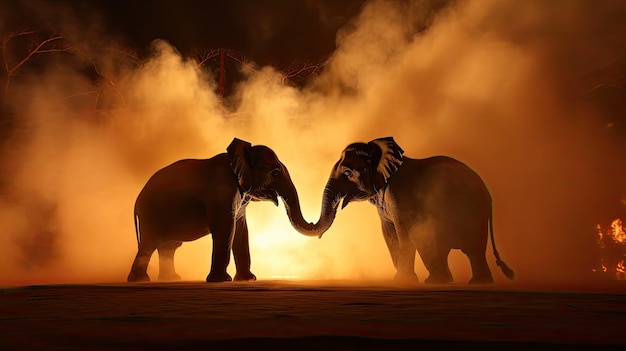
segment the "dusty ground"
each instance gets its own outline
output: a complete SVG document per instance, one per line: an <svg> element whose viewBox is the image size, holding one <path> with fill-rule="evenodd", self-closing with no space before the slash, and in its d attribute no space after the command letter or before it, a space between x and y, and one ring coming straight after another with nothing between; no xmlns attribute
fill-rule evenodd
<svg viewBox="0 0 626 351"><path fill-rule="evenodd" d="M46 349L129 350L200 349L209 346L230 349L242 347L296 347L300 350L318 349L407 349L413 346L475 346L483 349L623 349L626 345L626 285L615 283L600 291L559 292L555 291L515 291L497 287L440 286L392 287L379 282L303 281L278 280L241 283L206 284L202 282L25 286L0 289L0 350Z"/></svg>

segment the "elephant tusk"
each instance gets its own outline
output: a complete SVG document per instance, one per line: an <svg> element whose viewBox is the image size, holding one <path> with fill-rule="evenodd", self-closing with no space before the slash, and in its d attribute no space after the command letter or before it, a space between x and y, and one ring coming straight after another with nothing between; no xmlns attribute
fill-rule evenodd
<svg viewBox="0 0 626 351"><path fill-rule="evenodd" d="M270 201L277 207L279 206L278 197L275 195L271 195L269 198Z"/></svg>
<svg viewBox="0 0 626 351"><path fill-rule="evenodd" d="M346 201L345 198L342 200L341 209L342 211L347 205L349 201Z"/></svg>

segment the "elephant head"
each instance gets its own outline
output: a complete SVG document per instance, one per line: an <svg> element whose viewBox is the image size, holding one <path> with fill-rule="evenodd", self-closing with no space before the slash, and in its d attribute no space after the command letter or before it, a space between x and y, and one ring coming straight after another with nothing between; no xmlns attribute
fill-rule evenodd
<svg viewBox="0 0 626 351"><path fill-rule="evenodd" d="M240 192L254 201L271 201L278 207L278 197L282 198L291 224L297 231L309 233L312 229L312 224L305 221L302 215L297 191L285 166L271 149L266 146L260 145L253 146L248 142L235 138L227 148L227 152L230 166L237 178Z"/></svg>
<svg viewBox="0 0 626 351"><path fill-rule="evenodd" d="M311 236L316 235L321 236L333 223L339 204L342 200L342 209L353 201L365 201L374 197L384 188L388 180L399 168L402 164L403 149L397 145L392 137L386 137L373 140L367 143L354 143L345 148L339 160L334 166L324 189L320 219L313 227L312 230L303 234Z"/></svg>

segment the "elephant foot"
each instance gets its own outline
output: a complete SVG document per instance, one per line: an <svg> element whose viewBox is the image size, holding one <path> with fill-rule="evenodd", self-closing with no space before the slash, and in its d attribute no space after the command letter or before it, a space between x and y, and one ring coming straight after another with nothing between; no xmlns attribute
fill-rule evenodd
<svg viewBox="0 0 626 351"><path fill-rule="evenodd" d="M127 282L149 282L150 280L149 275L148 277L147 273L136 273L132 272L128 275L127 280Z"/></svg>
<svg viewBox="0 0 626 351"><path fill-rule="evenodd" d="M398 283L405 284L415 284L419 282L417 275L413 272L409 273L397 272L394 277L394 281Z"/></svg>
<svg viewBox="0 0 626 351"><path fill-rule="evenodd" d="M469 282L469 284L475 285L486 284L493 284L494 282L493 278L490 276L486 276L488 277L472 277Z"/></svg>
<svg viewBox="0 0 626 351"><path fill-rule="evenodd" d="M210 272L206 279L206 282L221 282L232 281L232 277L226 272L220 272L218 273L214 272Z"/></svg>
<svg viewBox="0 0 626 351"><path fill-rule="evenodd" d="M452 282L453 281L452 277L446 276L442 276L430 274L428 278L425 281L425 283L430 284L447 284Z"/></svg>
<svg viewBox="0 0 626 351"><path fill-rule="evenodd" d="M255 275L252 272L248 271L249 272L241 273L237 272L234 278L235 281L256 281L257 279Z"/></svg>
<svg viewBox="0 0 626 351"><path fill-rule="evenodd" d="M159 274L158 280L161 281L179 281L182 279L181 276L174 272L169 273Z"/></svg>

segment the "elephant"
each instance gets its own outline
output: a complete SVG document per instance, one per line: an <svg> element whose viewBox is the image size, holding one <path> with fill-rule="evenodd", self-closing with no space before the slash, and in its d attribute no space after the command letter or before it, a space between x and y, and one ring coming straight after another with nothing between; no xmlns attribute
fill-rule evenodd
<svg viewBox="0 0 626 351"><path fill-rule="evenodd" d="M250 201L271 201L278 207L278 197L281 197L292 226L299 231L312 231L312 223L305 222L302 216L297 192L286 167L269 147L262 145L252 146L249 142L234 138L225 152L208 159L186 159L175 162L159 170L151 176L137 196L134 209L134 216L138 250L127 279L128 282L151 281L146 270L153 251L158 250L159 262L159 280L181 280L174 267L174 253L183 242L196 240L208 234L212 235L213 248L210 272L206 278L207 282L233 281L227 271L232 251L236 267L235 281L256 280L256 276L250 271L251 264L246 216L246 208Z"/></svg>
<svg viewBox="0 0 626 351"><path fill-rule="evenodd" d="M494 241L492 199L488 189L479 175L461 161L445 156L437 156L421 159L415 159L403 156L404 150L389 136L365 143L359 142L348 145L332 169L324 190L320 218L310 231L305 231L305 235L321 237L333 223L340 201L342 210L352 201L367 201L376 206L382 228L382 232L396 272L394 279L403 282L417 282L418 278L414 270L415 253L418 252L429 274L425 282L440 284L451 283L453 279L448 263L448 255L452 249L460 249L469 259L472 271L471 284L493 284L493 278L485 256L489 233L497 264L507 278L514 279L515 273L501 260Z"/></svg>

